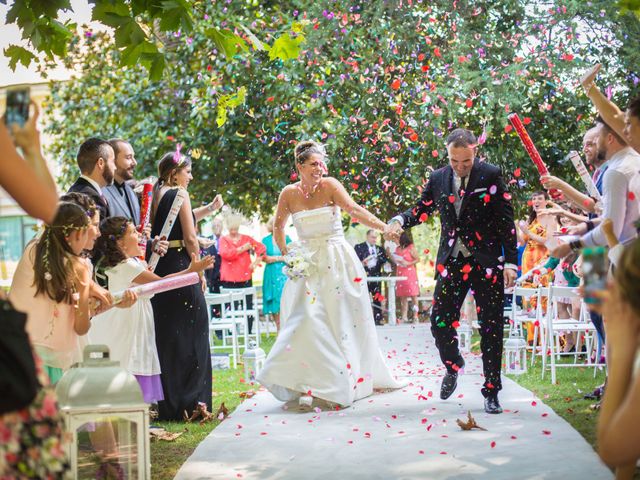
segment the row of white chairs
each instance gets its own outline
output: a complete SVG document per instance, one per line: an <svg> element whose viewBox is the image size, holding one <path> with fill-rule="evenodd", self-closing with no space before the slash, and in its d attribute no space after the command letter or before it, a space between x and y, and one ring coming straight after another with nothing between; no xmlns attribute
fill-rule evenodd
<svg viewBox="0 0 640 480"><path fill-rule="evenodd" d="M267 316L262 315L256 287L251 287L232 289L222 287L220 293L209 293L205 294L208 315L211 350L212 355L217 350L227 350L230 346L232 351L231 358L235 369L239 359L241 347L246 348L251 339L255 340L257 346L260 347L263 319L266 327L266 334L270 334L270 320ZM222 334L222 345L215 345L217 331ZM253 332L249 333L249 317L253 317ZM248 308L250 296L252 298L252 307ZM276 330L275 323L273 323L275 332Z"/></svg>
<svg viewBox="0 0 640 480"><path fill-rule="evenodd" d="M506 313L509 319L509 337L526 337L523 326L524 322L534 322L533 344L530 348L531 352L531 366L535 363L536 357L540 356L542 360L542 379L548 367L551 373L551 383L557 384L556 369L560 367L577 367L594 366L594 377L598 368L604 366L600 361L601 346L599 344L597 332L592 322L588 311L584 302L574 287L550 285L546 287L525 287L518 284L513 288L512 297L512 306ZM558 312L558 303L567 299L579 299L580 309L577 314L571 313L576 318L560 318ZM578 335L574 352L561 352L560 339L563 334L574 334ZM517 306L517 299L521 299L525 302L530 302L534 297L537 303L533 312L527 312ZM560 358L573 356L573 362L560 362ZM579 356L586 352L587 360L581 362ZM546 312L543 306L543 299L547 299ZM580 351L584 344L585 352ZM591 362L591 357L595 357L595 361Z"/></svg>

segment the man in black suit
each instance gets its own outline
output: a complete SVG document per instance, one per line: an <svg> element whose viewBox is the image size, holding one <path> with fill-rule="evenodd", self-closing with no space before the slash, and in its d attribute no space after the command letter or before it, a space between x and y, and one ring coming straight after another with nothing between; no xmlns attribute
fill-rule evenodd
<svg viewBox="0 0 640 480"><path fill-rule="evenodd" d="M220 271L221 259L219 254L220 244L220 239L222 235L223 225L222 219L219 217L215 217L212 222L213 231L214 235L210 239L214 242L211 246L204 250L205 254L213 256L215 262L213 268L205 270L204 274L206 279L208 288L210 293L220 293Z"/></svg>
<svg viewBox="0 0 640 480"><path fill-rule="evenodd" d="M77 154L77 162L81 175L70 188L68 192L77 192L86 194L93 199L100 213L101 220L108 216L108 202L103 193L102 189L113 182L115 173L115 155L113 149L106 140L95 138L89 138L80 147Z"/></svg>
<svg viewBox="0 0 640 480"><path fill-rule="evenodd" d="M354 246L355 251L358 257L362 262L368 277L381 276L384 264L388 262L384 249L377 245L378 235L375 230L368 230L366 236L366 241ZM368 282L369 291L372 296L372 301L375 323L377 325L381 325L383 318L381 304L381 282Z"/></svg>
<svg viewBox="0 0 640 480"><path fill-rule="evenodd" d="M127 182L134 179L133 171L137 163L135 157L135 153L131 145L123 139L112 139L107 142L113 148L115 156L115 170L113 184L106 186L103 190L103 194L107 198L108 206L108 217L119 216L127 218L137 226L140 222L140 204L137 196Z"/></svg>
<svg viewBox="0 0 640 480"><path fill-rule="evenodd" d="M454 323L458 321L461 307L468 290L472 288L478 308L484 376L483 393L486 413L502 413L497 394L501 388L500 372L503 342L503 319L504 287L511 287L515 283L517 258L515 227L510 197L499 168L476 159L477 140L473 133L464 129L456 129L447 137L448 165L433 172L424 188L420 199L415 206L394 218L385 233L390 238L396 238L404 228L410 228L425 221L431 213L440 212L441 236L437 259L436 283L431 321L431 329L447 372L443 379L440 396L443 400L451 396L457 385L458 370L465 365L459 350Z"/></svg>

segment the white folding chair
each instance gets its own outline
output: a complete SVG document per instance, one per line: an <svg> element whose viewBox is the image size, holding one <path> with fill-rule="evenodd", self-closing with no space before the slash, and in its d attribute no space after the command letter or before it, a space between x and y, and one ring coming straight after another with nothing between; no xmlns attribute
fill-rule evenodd
<svg viewBox="0 0 640 480"><path fill-rule="evenodd" d="M528 300L539 296L539 288L525 287L519 285L513 286L511 309L505 309L505 313L509 320L509 328L508 337L519 337L524 336L523 327L523 322L535 321L535 318L530 316L525 310L517 305L517 299Z"/></svg>
<svg viewBox="0 0 640 480"><path fill-rule="evenodd" d="M222 287L221 289L221 293L231 293L234 297L234 305L239 301L240 308L236 308L234 315L244 318L244 330L243 334L244 338L244 343L245 349L248 344L248 340L250 337L254 337L257 345L259 347L261 334L260 327L260 317L256 302L257 298L257 292L255 287L248 287L235 289ZM249 333L248 322L248 318L253 316L254 333ZM247 308L248 303L247 298L253 295L253 305L251 309Z"/></svg>
<svg viewBox="0 0 640 480"><path fill-rule="evenodd" d="M579 367L590 366L590 362L579 362L578 356L580 351L583 336L587 352L591 351L594 340L597 341L595 328L591 322L586 310L584 303L580 300L580 310L575 318L559 319L557 304L561 298L581 298L575 287L557 286L550 284L547 291L548 300L547 311L544 324L544 333L541 337L543 355L542 378L544 378L547 362L547 353L548 353L552 384L556 384L556 367ZM574 352L560 352L560 336L564 333L573 333L577 333L578 338ZM573 363L558 363L562 356L574 356Z"/></svg>
<svg viewBox="0 0 640 480"><path fill-rule="evenodd" d="M205 296L209 321L210 349L212 354L218 349L227 349L227 332L231 332L231 342L233 367L236 368L239 355L239 347L237 335L237 325L241 320L232 314L234 306L233 301L233 297L230 293L213 294L208 292ZM216 346L214 333L221 330L223 337L221 346ZM219 316L213 316L213 310L215 306L219 312Z"/></svg>

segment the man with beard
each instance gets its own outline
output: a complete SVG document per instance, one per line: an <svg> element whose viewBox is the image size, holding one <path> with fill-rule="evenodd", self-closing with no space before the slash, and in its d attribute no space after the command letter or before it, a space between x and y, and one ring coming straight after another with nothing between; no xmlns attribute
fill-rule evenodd
<svg viewBox="0 0 640 480"><path fill-rule="evenodd" d="M115 169L114 180L112 184L107 186L103 189L103 193L107 199L108 203L108 216L112 217L116 216L125 217L137 225L140 220L140 203L135 193L127 181L133 180L133 170L137 164L132 146L124 140L120 139L112 139L107 142L113 148L115 156Z"/></svg>
<svg viewBox="0 0 640 480"><path fill-rule="evenodd" d="M141 208L139 200L137 196L127 181L134 179L133 171L137 163L135 157L135 153L130 143L122 139L115 138L107 141L113 150L115 155L115 169L113 183L103 188L103 193L107 200L108 204L107 216L112 217L116 216L128 218L134 225L140 224L140 212ZM157 237L148 244L147 253L151 250L163 256L168 248L169 242L165 240L161 240ZM148 224L145 233L146 238L149 238L151 228Z"/></svg>
<svg viewBox="0 0 640 480"><path fill-rule="evenodd" d="M71 187L68 192L77 192L86 194L93 199L100 213L101 220L108 216L108 202L103 193L102 189L107 186L113 183L115 171L115 156L114 151L107 141L99 138L92 137L85 141L80 147L77 154L77 162L81 175Z"/></svg>
<svg viewBox="0 0 640 480"><path fill-rule="evenodd" d="M603 218L608 218L612 220L614 233L621 243L628 243L637 236L635 223L640 216L640 207L637 199L640 193L637 189L640 182L640 155L628 146L625 141L599 117L596 121L597 137L597 152L598 158L603 158L606 162L599 170L603 171L602 188ZM577 251L586 246L607 245L606 239L601 224L591 229L585 225L585 232L571 232L582 235L579 239L568 243L561 243L550 252L555 258L562 258L573 250ZM601 179L595 178L596 185Z"/></svg>
<svg viewBox="0 0 640 480"><path fill-rule="evenodd" d="M583 151L587 165L591 166L595 169L592 177L598 191L602 194L602 181L607 167L605 164L606 160L603 154L598 155L597 145L598 131L598 127L593 127L584 134L583 141ZM572 202L580 209L591 214L595 212L595 200L570 185L566 182L554 176L548 175L541 177L541 181L547 190L553 189L560 190L568 200ZM584 224L568 228L571 234L584 234L587 230L587 224Z"/></svg>

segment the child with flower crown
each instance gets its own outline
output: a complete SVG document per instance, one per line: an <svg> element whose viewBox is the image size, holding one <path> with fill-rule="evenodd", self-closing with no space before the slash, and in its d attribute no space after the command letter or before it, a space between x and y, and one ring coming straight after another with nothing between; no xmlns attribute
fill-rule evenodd
<svg viewBox="0 0 640 480"><path fill-rule="evenodd" d="M115 309L94 317L89 335L92 343L106 344L109 348L111 359L119 361L121 366L134 375L140 384L145 402L154 403L164 399L160 376L161 371L156 347L154 319L150 296L139 297L137 304L125 309ZM94 255L98 272L104 274L108 281L108 289L113 292L124 290L135 284L145 284L162 278L148 270L145 262L136 258L142 254L139 247L139 235L134 224L124 217L111 217L101 221L101 235L97 240ZM192 255L192 261L186 270L168 275L164 278L192 272L201 272L213 266L213 257L207 256L197 261Z"/></svg>
<svg viewBox="0 0 640 480"><path fill-rule="evenodd" d="M99 311L95 306L100 301L102 311L112 305L110 294L93 282L86 260L80 256L91 240L89 213L75 203L61 202L53 222L45 227L41 237L27 246L16 270L9 296L15 307L27 314L27 330L36 353L40 358L52 383L56 383L67 369L82 358L83 337L89 329L91 317ZM135 302L135 295L129 295L126 300L127 304Z"/></svg>

